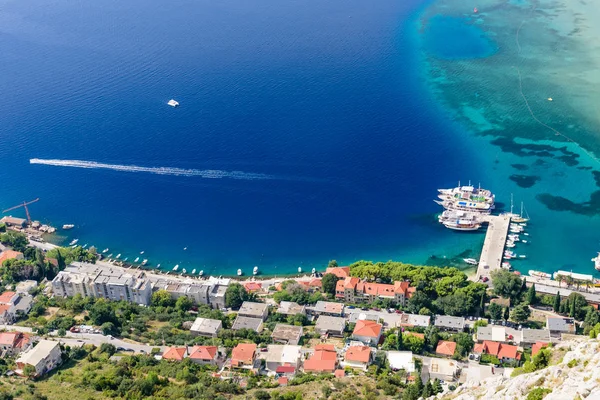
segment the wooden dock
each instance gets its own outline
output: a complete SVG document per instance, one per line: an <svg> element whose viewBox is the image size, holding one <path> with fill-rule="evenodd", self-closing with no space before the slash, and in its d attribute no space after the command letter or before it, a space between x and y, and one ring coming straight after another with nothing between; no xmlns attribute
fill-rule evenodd
<svg viewBox="0 0 600 400"><path fill-rule="evenodd" d="M486 277L490 280L492 271L501 269L502 260L510 224L510 217L505 215L498 216L488 215L483 218L483 221L488 223L488 227L481 254L476 275L475 280L479 280Z"/></svg>

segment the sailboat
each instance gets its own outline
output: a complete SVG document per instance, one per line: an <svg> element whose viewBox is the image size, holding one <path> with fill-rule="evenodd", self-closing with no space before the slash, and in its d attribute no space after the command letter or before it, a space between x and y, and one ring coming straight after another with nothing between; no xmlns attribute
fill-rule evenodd
<svg viewBox="0 0 600 400"><path fill-rule="evenodd" d="M523 217L523 208L524 210L523 202L521 202L521 210L520 215L516 217L512 217L511 219L513 222L520 223L523 225L521 226L525 226L525 223L529 221L529 216L526 217L528 218Z"/></svg>

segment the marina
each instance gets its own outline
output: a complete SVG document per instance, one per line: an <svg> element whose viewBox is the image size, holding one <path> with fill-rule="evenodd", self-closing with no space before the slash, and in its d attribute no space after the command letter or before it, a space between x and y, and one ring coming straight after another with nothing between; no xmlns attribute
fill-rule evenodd
<svg viewBox="0 0 600 400"><path fill-rule="evenodd" d="M503 254L508 234L511 218L507 215L500 215L498 216L488 215L482 218L488 225L487 231L480 258L477 271L477 278L487 282L491 277L491 272L502 269Z"/></svg>

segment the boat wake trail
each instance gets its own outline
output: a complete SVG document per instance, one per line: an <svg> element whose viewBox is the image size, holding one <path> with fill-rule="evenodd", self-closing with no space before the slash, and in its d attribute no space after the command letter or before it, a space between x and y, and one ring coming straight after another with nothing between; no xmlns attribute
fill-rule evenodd
<svg viewBox="0 0 600 400"><path fill-rule="evenodd" d="M92 161L72 160L46 159L39 159L35 158L30 160L30 164L37 164L62 167L66 167L90 169L102 169L126 172L139 172L163 175L194 177L198 177L210 179L220 179L225 178L243 180L290 180L288 178L259 173L254 173L239 171L207 170L187 169L168 167L145 167L133 165L124 165L101 163Z"/></svg>

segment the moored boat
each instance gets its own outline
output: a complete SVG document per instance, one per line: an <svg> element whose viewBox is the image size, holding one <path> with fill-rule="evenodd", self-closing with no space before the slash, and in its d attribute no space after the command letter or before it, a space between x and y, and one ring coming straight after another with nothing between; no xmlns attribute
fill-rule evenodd
<svg viewBox="0 0 600 400"><path fill-rule="evenodd" d="M144 259L141 264L143 266L145 266L148 262L148 260L146 259Z"/></svg>
<svg viewBox="0 0 600 400"><path fill-rule="evenodd" d="M193 269L191 273L192 275L196 273L196 269Z"/></svg>
<svg viewBox="0 0 600 400"><path fill-rule="evenodd" d="M173 271L177 271L179 267L179 264L178 264L174 266Z"/></svg>
<svg viewBox="0 0 600 400"><path fill-rule="evenodd" d="M530 276L548 279L552 279L552 275L548 273L540 272L542 271L533 270L529 270L528 273Z"/></svg>
<svg viewBox="0 0 600 400"><path fill-rule="evenodd" d="M591 262L592 260L595 264L595 269L599 271L600 271L600 253L599 251L597 256L598 257L592 258Z"/></svg>
<svg viewBox="0 0 600 400"><path fill-rule="evenodd" d="M464 258L463 261L468 264L473 265L477 265L478 263L479 262L475 259L471 258Z"/></svg>
<svg viewBox="0 0 600 400"><path fill-rule="evenodd" d="M140 257L136 257L134 260L135 264L136 263L139 261Z"/></svg>
<svg viewBox="0 0 600 400"><path fill-rule="evenodd" d="M68 230L74 228L75 225L73 224L66 224L62 226L63 231L64 230Z"/></svg>
<svg viewBox="0 0 600 400"><path fill-rule="evenodd" d="M240 276L242 275L242 270L240 269L237 270L237 275Z"/></svg>
<svg viewBox="0 0 600 400"><path fill-rule="evenodd" d="M300 267L298 267L298 273L301 273L302 272L302 268Z"/></svg>
<svg viewBox="0 0 600 400"><path fill-rule="evenodd" d="M69 245L69 246L73 246L77 244L79 240L77 239L75 239L71 241Z"/></svg>
<svg viewBox="0 0 600 400"><path fill-rule="evenodd" d="M257 275L258 273L258 266L255 266L253 269L253 275Z"/></svg>

